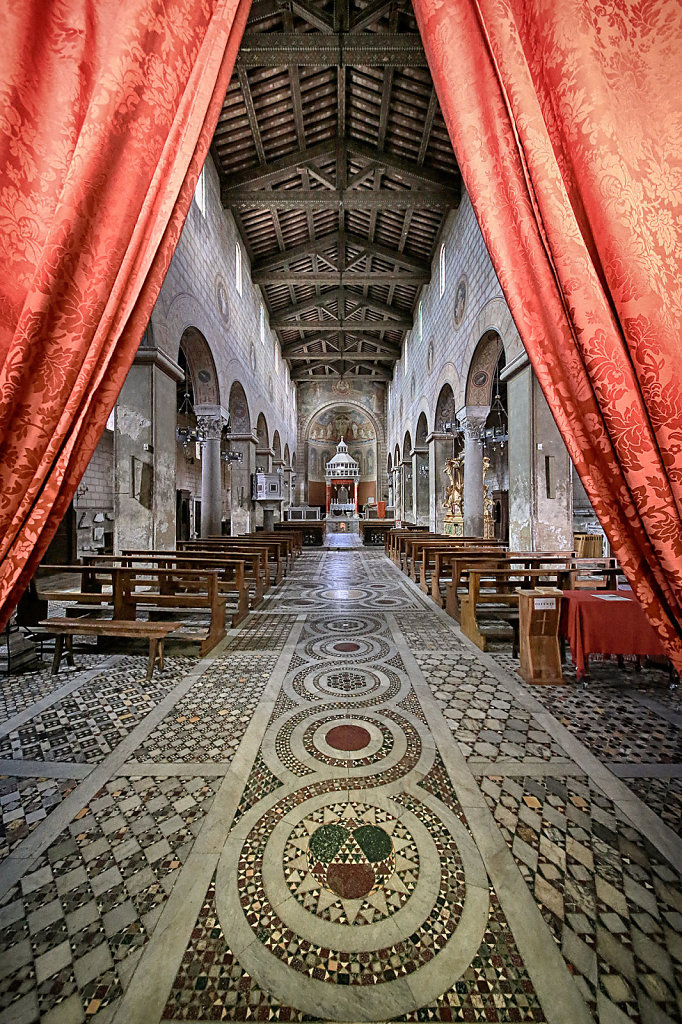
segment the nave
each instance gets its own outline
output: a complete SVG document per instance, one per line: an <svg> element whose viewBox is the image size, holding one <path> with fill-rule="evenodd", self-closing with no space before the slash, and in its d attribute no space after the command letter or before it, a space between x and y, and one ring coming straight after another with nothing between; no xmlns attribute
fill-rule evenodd
<svg viewBox="0 0 682 1024"><path fill-rule="evenodd" d="M681 1020L682 908L680 901L679 775L681 723L663 676L621 674L619 701L608 677L595 671L592 688L527 688L508 655L483 654L380 552L361 550L304 551L275 593L206 658L168 657L165 671L145 682L146 659L130 654L77 656L77 665L56 677L38 672L2 689L3 825L0 1022L155 1022L189 1020L379 1020L608 1022ZM670 789L660 800L653 785L666 769ZM619 778L617 765L628 761L633 779Z"/></svg>

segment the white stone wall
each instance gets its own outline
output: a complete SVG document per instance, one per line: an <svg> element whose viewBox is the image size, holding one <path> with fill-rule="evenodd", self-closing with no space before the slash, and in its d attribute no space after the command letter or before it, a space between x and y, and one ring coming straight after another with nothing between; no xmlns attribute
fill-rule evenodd
<svg viewBox="0 0 682 1024"><path fill-rule="evenodd" d="M460 207L449 216L440 240L446 245L446 287L442 298L439 293L439 243L434 254L431 282L422 291L422 337L420 342L417 316L412 331L408 334L401 359L396 365L394 379L388 390L388 451L393 452L397 443L402 454L403 437L408 428L414 444L418 419L422 410L426 414L429 430L433 430L438 395L444 384L449 383L453 389L457 410L463 406L468 367L477 344L487 330L494 328L502 337L507 364L524 349L503 295L468 198L464 193ZM466 282L467 296L463 319L458 327L455 322L454 309L455 292L462 277Z"/></svg>
<svg viewBox="0 0 682 1024"><path fill-rule="evenodd" d="M221 207L218 175L210 156L204 168L205 182L206 217L194 200L151 318L153 341L173 359L177 359L181 336L187 327L193 326L203 334L211 350L217 369L221 406L227 415L230 389L235 379L241 383L246 394L253 431L260 412L265 416L271 443L275 430L279 430L283 452L287 443L292 454L296 451L296 390L289 377L288 368L281 358L278 341L266 322L264 342L260 339L260 290L251 283L248 256L231 214ZM235 286L236 242L241 244L243 261L243 294L239 295ZM221 309L220 290L225 298Z"/></svg>

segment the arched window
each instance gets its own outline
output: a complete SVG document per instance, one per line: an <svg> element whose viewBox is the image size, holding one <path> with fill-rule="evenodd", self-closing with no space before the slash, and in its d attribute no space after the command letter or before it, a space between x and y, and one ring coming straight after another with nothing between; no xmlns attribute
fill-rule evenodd
<svg viewBox="0 0 682 1024"><path fill-rule="evenodd" d="M203 168L199 176L195 190L194 199L201 214L204 219L206 218L206 193L205 168Z"/></svg>
<svg viewBox="0 0 682 1024"><path fill-rule="evenodd" d="M241 297L243 293L243 277L242 254L242 249L238 241L235 245L235 256L236 262L235 266L236 274L236 290Z"/></svg>
<svg viewBox="0 0 682 1024"><path fill-rule="evenodd" d="M444 242L440 247L439 258L439 296L442 298L444 294L446 285L446 247Z"/></svg>

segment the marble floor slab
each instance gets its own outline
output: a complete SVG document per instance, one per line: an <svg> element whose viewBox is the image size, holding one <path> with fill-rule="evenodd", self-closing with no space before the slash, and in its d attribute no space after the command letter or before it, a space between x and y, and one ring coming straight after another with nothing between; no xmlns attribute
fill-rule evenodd
<svg viewBox="0 0 682 1024"><path fill-rule="evenodd" d="M665 1024L682 1021L682 887L680 883L680 718L675 696L647 678L631 693L614 679L592 693L574 686L539 693L524 686L508 651L483 654L378 550L306 550L268 599L205 660L169 659L169 670L145 684L145 659L127 655L99 670L95 654L57 689L40 672L12 682L5 705L8 726L0 743L0 986L0 1024L81 1024L152 1024L180 1021L546 1021L555 1024Z"/></svg>

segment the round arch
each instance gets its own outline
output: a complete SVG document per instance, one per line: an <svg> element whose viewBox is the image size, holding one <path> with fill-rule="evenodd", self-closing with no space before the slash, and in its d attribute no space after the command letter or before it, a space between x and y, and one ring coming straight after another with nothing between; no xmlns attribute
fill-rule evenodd
<svg viewBox="0 0 682 1024"><path fill-rule="evenodd" d="M280 435L278 430L275 430L273 435L272 446L274 452L274 456L275 460L281 461L282 455L281 440Z"/></svg>
<svg viewBox="0 0 682 1024"><path fill-rule="evenodd" d="M256 427L256 432L258 440L258 447L268 449L269 447L269 432L267 422L264 414L262 412L258 415Z"/></svg>
<svg viewBox="0 0 682 1024"><path fill-rule="evenodd" d="M195 327L190 325L184 329L180 339L178 356L181 349L185 358L193 390L195 406L220 406L220 391L216 367L210 347L203 334Z"/></svg>
<svg viewBox="0 0 682 1024"><path fill-rule="evenodd" d="M446 382L441 388L437 399L434 417L433 426L434 431L441 433L448 429L455 429L451 426L447 427L448 424L454 424L456 404L454 391L450 383Z"/></svg>
<svg viewBox="0 0 682 1024"><path fill-rule="evenodd" d="M286 443L284 449L283 457L285 465L289 468L291 465L290 452L288 443Z"/></svg>
<svg viewBox="0 0 682 1024"><path fill-rule="evenodd" d="M401 459L400 456L400 448L398 444L396 444L394 454L394 468L397 469L400 464Z"/></svg>
<svg viewBox="0 0 682 1024"><path fill-rule="evenodd" d="M415 434L415 447L422 448L426 446L426 444L428 433L428 423L426 413L422 411L419 416L416 427Z"/></svg>
<svg viewBox="0 0 682 1024"><path fill-rule="evenodd" d="M403 459L407 458L410 456L413 449L412 441L410 432L411 431L407 430L404 435L403 442Z"/></svg>
<svg viewBox="0 0 682 1024"><path fill-rule="evenodd" d="M251 420L248 403L245 391L242 385L239 381L235 380L231 387L229 397L229 411L231 432L237 434L248 434L251 430Z"/></svg>
<svg viewBox="0 0 682 1024"><path fill-rule="evenodd" d="M491 328L485 332L478 342L471 359L468 372L465 393L465 405L470 406L490 406L492 401L495 374L500 358L504 359L504 348L502 340L497 330Z"/></svg>

